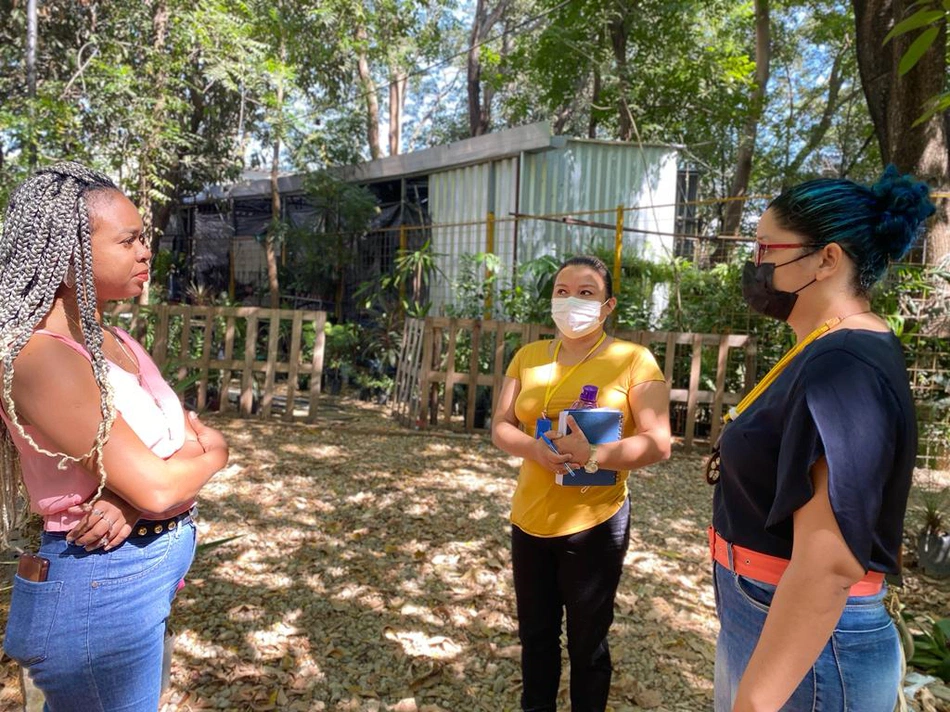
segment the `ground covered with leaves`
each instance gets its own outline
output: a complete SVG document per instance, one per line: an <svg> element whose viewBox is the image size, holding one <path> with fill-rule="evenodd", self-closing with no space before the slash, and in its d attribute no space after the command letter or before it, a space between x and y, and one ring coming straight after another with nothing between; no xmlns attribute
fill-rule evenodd
<svg viewBox="0 0 950 712"><path fill-rule="evenodd" d="M204 543L238 535L238 539L199 554L175 605L172 624L178 635L172 669L172 686L163 701L163 710L289 710L498 712L518 709L520 670L510 566L508 508L518 461L496 450L485 437L407 431L391 421L386 410L325 398L317 425L209 418L229 436L232 461L202 492L199 531ZM677 450L672 459L632 476L632 531L611 639L615 670L610 705L612 710L710 710L716 625L705 534L712 495L701 474L702 456ZM915 575L911 567L902 597L910 609L946 616L949 598L947 587ZM12 662L4 661L0 709L16 709L18 692ZM567 710L567 657L560 699ZM8 592L0 614L5 620Z"/></svg>

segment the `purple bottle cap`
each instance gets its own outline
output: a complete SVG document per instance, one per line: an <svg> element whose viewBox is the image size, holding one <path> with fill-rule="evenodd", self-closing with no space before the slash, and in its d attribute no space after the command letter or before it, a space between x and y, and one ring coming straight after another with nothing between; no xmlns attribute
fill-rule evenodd
<svg viewBox="0 0 950 712"><path fill-rule="evenodd" d="M595 402L597 398L598 391L598 387L594 385L584 385L582 389L580 396L580 400L585 401L591 402Z"/></svg>

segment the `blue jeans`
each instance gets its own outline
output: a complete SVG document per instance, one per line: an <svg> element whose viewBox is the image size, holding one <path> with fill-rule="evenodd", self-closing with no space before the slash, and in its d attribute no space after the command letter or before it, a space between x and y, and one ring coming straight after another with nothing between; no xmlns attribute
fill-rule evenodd
<svg viewBox="0 0 950 712"><path fill-rule="evenodd" d="M164 634L172 600L193 559L196 541L195 525L188 517L174 530L161 534L130 539L114 550L86 552L81 546L67 544L64 533L43 533L39 554L50 560L48 580L40 583L15 577L4 644L4 652L30 671L32 679L45 695L47 712L145 712L157 710L160 695Z"/></svg>
<svg viewBox="0 0 950 712"><path fill-rule="evenodd" d="M883 588L877 595L848 597L844 611L831 637L814 664L782 709L787 712L893 712L901 680L902 654L898 634L882 602L885 592ZM765 622L775 587L734 573L715 562L714 579L717 612L721 627L717 643L715 667L715 712L730 712L741 677L751 657Z"/></svg>
<svg viewBox="0 0 950 712"><path fill-rule="evenodd" d="M521 705L524 712L555 712L561 669L560 636L564 609L567 614L567 646L571 663L570 694L572 712L603 712L607 705L612 669L607 635L613 619L615 598L629 541L630 502L628 498L618 512L606 521L582 532L560 537L535 537L512 525L512 562L517 605L519 636L522 646L522 670L523 686Z"/></svg>

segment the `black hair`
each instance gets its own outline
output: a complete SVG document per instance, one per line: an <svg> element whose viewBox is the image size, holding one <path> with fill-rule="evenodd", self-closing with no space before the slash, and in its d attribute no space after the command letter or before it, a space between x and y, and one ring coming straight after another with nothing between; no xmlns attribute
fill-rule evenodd
<svg viewBox="0 0 950 712"><path fill-rule="evenodd" d="M565 260L559 267L554 276L553 283L556 283L558 275L567 267L574 266L583 266L591 268L596 272L604 279L607 300L613 297L613 292L612 275L604 262L600 259L594 256L588 255L578 255Z"/></svg>

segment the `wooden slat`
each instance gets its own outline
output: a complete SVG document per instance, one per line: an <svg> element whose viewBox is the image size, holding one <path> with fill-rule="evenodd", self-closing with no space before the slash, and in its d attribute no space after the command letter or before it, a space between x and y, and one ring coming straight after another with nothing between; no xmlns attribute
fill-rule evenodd
<svg viewBox="0 0 950 712"><path fill-rule="evenodd" d="M443 409L447 423L450 422L454 398L454 385L456 381L455 360L456 345L458 338L458 331L459 327L458 320L451 318L448 328L448 354L446 360L447 367L445 385Z"/></svg>
<svg viewBox="0 0 950 712"><path fill-rule="evenodd" d="M223 413L230 410L229 392L232 373L233 368L229 365L219 367L223 369L222 374L219 403L219 412ZM227 316L226 321L224 339L224 361L230 363L233 356L235 331L236 327L235 323L236 317L232 316Z"/></svg>
<svg viewBox="0 0 950 712"><path fill-rule="evenodd" d="M429 379L429 374L432 368L434 356L435 326L426 318L423 337L422 356L420 367L420 402L417 426L422 429L427 428L431 399L431 392L432 385Z"/></svg>
<svg viewBox="0 0 950 712"><path fill-rule="evenodd" d="M750 336L745 351L746 355L745 362L745 379L743 395L749 392L754 386L756 382L757 352L757 343L755 337Z"/></svg>
<svg viewBox="0 0 950 712"><path fill-rule="evenodd" d="M310 366L310 378L309 403L307 421L312 423L316 421L318 401L321 394L321 383L326 339L325 335L326 313L321 311L319 312L305 312L302 318L312 321L315 331L315 340L313 353Z"/></svg>
<svg viewBox="0 0 950 712"><path fill-rule="evenodd" d="M214 319L208 312L205 317L201 358L200 363L197 402L197 407L199 411L203 411L207 408L207 403L209 372L209 365L213 349L213 333Z"/></svg>
<svg viewBox="0 0 950 712"><path fill-rule="evenodd" d="M248 316L247 321L245 341L245 350L241 383L241 391L239 405L242 416L251 416L253 407L253 391L256 341L258 329L258 321L257 314Z"/></svg>
<svg viewBox="0 0 950 712"><path fill-rule="evenodd" d="M429 392L425 395L429 399L428 420L428 424L435 426L438 425L439 404L438 391L438 383L432 380L431 375L435 367L441 370L445 362L442 353L444 327L435 326L432 331L432 336L434 347L432 352L433 364L424 366L424 372L429 374Z"/></svg>
<svg viewBox="0 0 950 712"><path fill-rule="evenodd" d="M190 347L191 333L190 335L192 316L195 310L188 310L182 313L182 322L180 336L180 346L177 359L179 366L177 370L177 378L179 381L185 378L188 373L188 363L190 360Z"/></svg>
<svg viewBox="0 0 950 712"><path fill-rule="evenodd" d="M419 409L418 385L422 368L421 353L425 321L407 317L405 322L399 362L397 366L397 375L393 398L392 411L403 424L415 428Z"/></svg>
<svg viewBox="0 0 950 712"><path fill-rule="evenodd" d="M666 335L665 354L664 377L668 384L673 384L673 373L675 362L676 345L675 334L670 333Z"/></svg>
<svg viewBox="0 0 950 712"><path fill-rule="evenodd" d="M466 431L470 432L474 430L474 418L478 389L477 384L479 373L480 341L481 335L481 322L477 322L472 326L471 337L471 350L470 365L468 377L466 412L464 426Z"/></svg>
<svg viewBox="0 0 950 712"><path fill-rule="evenodd" d="M505 337L506 332L504 324L500 322L495 322L495 347L492 380L492 413L496 413L498 400L500 396L507 366L504 359L506 342Z"/></svg>
<svg viewBox="0 0 950 712"><path fill-rule="evenodd" d="M153 344L152 353L153 359L160 370L164 367L167 361L167 342L169 330L169 309L167 305L159 305L157 309L158 315L158 321L156 328L155 340Z"/></svg>
<svg viewBox="0 0 950 712"><path fill-rule="evenodd" d="M670 403L688 403L690 396L690 392L688 388L670 389ZM694 396L697 404L712 404L715 400L716 395L714 391L702 390L694 391ZM740 401L742 396L735 393L725 393L722 398L723 405L734 405Z"/></svg>
<svg viewBox="0 0 950 712"><path fill-rule="evenodd" d="M699 335L694 335L693 340L692 358L689 383L689 396L687 402L687 413L684 440L687 447L691 447L693 443L697 404L696 394L699 389L700 376L701 370L701 361L703 338Z"/></svg>
<svg viewBox="0 0 950 712"><path fill-rule="evenodd" d="M296 312L293 317L291 332L291 345L289 357L289 366L286 393L286 403L283 420L290 421L294 419L294 414L301 349L301 343L303 328L302 313Z"/></svg>
<svg viewBox="0 0 950 712"><path fill-rule="evenodd" d="M418 325L420 321L411 317L406 317L404 321L403 333L398 361L392 401L390 405L391 412L401 421L408 425L413 401L411 389L413 374L418 372L419 365L414 357L415 345L418 340Z"/></svg>
<svg viewBox="0 0 950 712"><path fill-rule="evenodd" d="M723 336L720 343L717 361L717 368L715 385L716 389L710 417L711 421L710 439L714 444L718 438L721 423L726 373L728 363L729 345L729 341L727 337Z"/></svg>
<svg viewBox="0 0 950 712"><path fill-rule="evenodd" d="M271 309L268 331L268 346L264 372L265 376L260 413L261 418L269 418L272 411L275 382L275 366L278 356L280 321L279 312Z"/></svg>

